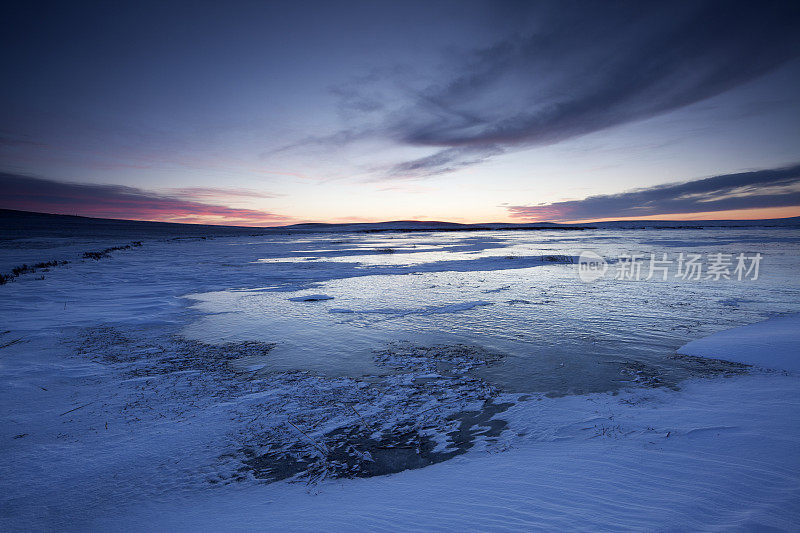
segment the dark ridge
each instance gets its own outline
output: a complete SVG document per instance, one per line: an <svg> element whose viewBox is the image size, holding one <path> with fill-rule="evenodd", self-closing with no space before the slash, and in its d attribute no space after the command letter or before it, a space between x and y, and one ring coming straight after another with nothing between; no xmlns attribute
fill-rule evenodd
<svg viewBox="0 0 800 533"><path fill-rule="evenodd" d="M207 225L95 218L0 209L0 243L7 240L36 237L77 238L113 238L128 239L134 236L141 239L168 239L274 235L304 233L355 233L489 231L547 231L558 230L575 231L597 229L696 229L752 227L800 227L800 217L759 220L662 221L611 221L586 224L568 224L547 222L525 223L491 223L469 224L435 221L394 221L370 223L304 223L284 226L257 227Z"/></svg>
<svg viewBox="0 0 800 533"><path fill-rule="evenodd" d="M127 240L132 237L140 239L164 239L180 237L226 236L261 234L269 232L271 228L262 228L172 223L95 218L67 215L49 214L0 209L0 242L13 239L37 237L78 238L102 238Z"/></svg>
<svg viewBox="0 0 800 533"><path fill-rule="evenodd" d="M354 230L354 231L362 233L405 232L421 233L424 232L459 232L482 231L549 231L553 230L558 231L576 231L589 230L598 228L591 226L511 226L503 227L479 226L469 225L462 227L440 228L374 228Z"/></svg>

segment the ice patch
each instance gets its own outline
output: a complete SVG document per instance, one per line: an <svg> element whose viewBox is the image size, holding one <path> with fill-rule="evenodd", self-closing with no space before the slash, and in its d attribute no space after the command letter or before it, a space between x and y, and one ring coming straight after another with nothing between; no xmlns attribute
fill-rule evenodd
<svg viewBox="0 0 800 533"><path fill-rule="evenodd" d="M334 297L328 295L320 294L313 294L309 295L294 297L288 299L289 301L300 302L314 302L319 301L330 300L334 298Z"/></svg>
<svg viewBox="0 0 800 533"><path fill-rule="evenodd" d="M381 314L402 316L411 315L418 315L422 316L446 313L455 313L470 310L477 307L492 305L492 302L481 300L472 301L435 306L428 306L416 309L405 309L389 308L361 310L356 312L367 314ZM340 310L339 312L349 312Z"/></svg>

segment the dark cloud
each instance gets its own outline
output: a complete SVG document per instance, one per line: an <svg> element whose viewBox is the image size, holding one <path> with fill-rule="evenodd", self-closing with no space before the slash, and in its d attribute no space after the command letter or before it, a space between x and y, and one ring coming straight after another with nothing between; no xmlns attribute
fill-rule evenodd
<svg viewBox="0 0 800 533"><path fill-rule="evenodd" d="M0 188L3 192L0 202L0 208L32 211L59 214L74 214L97 217L142 220L253 225L273 223L288 220L287 217L257 210L241 209L203 203L174 196L158 194L129 186L66 183L45 179L0 172ZM192 192L196 196L209 197L212 189L191 189L182 193ZM231 195L231 189L219 189L219 196Z"/></svg>
<svg viewBox="0 0 800 533"><path fill-rule="evenodd" d="M698 180L634 190L614 195L591 196L585 199L530 206L506 206L512 217L534 221L552 220L557 221L634 217L761 208L800 206L800 164L789 167L722 175Z"/></svg>
<svg viewBox="0 0 800 533"><path fill-rule="evenodd" d="M388 171L389 177L412 179L450 172L465 167L477 164L493 156L499 155L505 151L498 146L487 146L479 148L473 147L468 148L460 147L444 149L428 156L408 161L391 166Z"/></svg>
<svg viewBox="0 0 800 533"><path fill-rule="evenodd" d="M353 112L358 113L369 113L383 110L386 106L386 96L374 86L387 74L382 70L375 69L367 74L353 78L347 82L334 85L328 88L329 92L336 97L339 103L339 112L346 116ZM397 68L392 70L396 72Z"/></svg>
<svg viewBox="0 0 800 533"><path fill-rule="evenodd" d="M325 148L333 147L340 148L349 144L367 139L377 134L381 133L370 128L352 127L354 128L343 129L331 134L323 135L310 135L298 140L280 146L274 149L262 152L259 156L263 159L267 158L272 155L301 148L313 147L317 146Z"/></svg>
<svg viewBox="0 0 800 533"><path fill-rule="evenodd" d="M788 1L744 2L727 0L688 2L571 2L523 4L521 9L502 5L503 16L524 19L528 31L520 31L520 24L514 25L515 33L486 48L467 53L450 62L440 77L415 93L405 106L386 113L379 133L405 144L441 148L429 157L401 163L389 169L388 176L436 174L483 161L487 152L495 154L524 147L546 145L668 112L713 97L756 78L800 55L800 2ZM340 91L343 107L372 113L385 107L367 81ZM356 140L361 137L349 129L346 134L325 139L334 142ZM407 78L396 83L409 85Z"/></svg>

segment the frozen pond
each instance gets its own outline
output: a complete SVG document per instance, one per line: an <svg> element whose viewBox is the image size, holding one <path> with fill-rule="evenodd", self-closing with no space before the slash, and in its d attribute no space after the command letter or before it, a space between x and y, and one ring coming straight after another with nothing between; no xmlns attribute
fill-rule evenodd
<svg viewBox="0 0 800 533"><path fill-rule="evenodd" d="M680 345L713 332L795 310L800 294L800 236L796 230L772 228L722 228L718 229L684 229L392 234L332 234L277 238L257 238L231 244L230 260L239 259L258 272L256 284L191 294L192 308L200 313L182 332L188 337L206 342L257 340L278 343L265 359L242 361L247 367L263 366L264 371L298 369L353 376L376 373L372 353L391 342L406 341L421 345L460 343L479 346L505 355L504 361L481 370L479 375L505 390L522 392L579 393L611 390L654 375L670 385L692 374L692 364L672 357ZM589 284L580 280L573 259L588 249L612 261L607 275ZM620 266L612 262L627 254L642 254L641 279L616 279ZM704 270L699 280L677 277L680 254L700 254ZM731 254L730 279L704 279L713 254ZM752 272L739 281L733 270L740 252L749 258L761 253L757 280ZM667 282L657 269L648 281L650 253L661 259L667 253Z"/></svg>

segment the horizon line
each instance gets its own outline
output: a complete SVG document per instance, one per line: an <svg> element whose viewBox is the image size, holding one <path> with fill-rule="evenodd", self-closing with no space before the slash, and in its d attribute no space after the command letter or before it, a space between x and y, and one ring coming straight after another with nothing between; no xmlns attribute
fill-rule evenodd
<svg viewBox="0 0 800 533"><path fill-rule="evenodd" d="M446 220L407 219L371 221L338 222L308 221L277 225L245 225L216 223L180 222L160 220L124 218L111 218L65 213L56 213L0 208L0 212L11 212L29 215L61 216L96 220L130 222L138 222L190 226L210 226L228 228L269 229L290 228L295 226L312 225L345 226L350 225L370 225L408 223L433 224L448 224L460 226L476 226L489 225L522 227L526 226L535 227L539 225L580 226L598 223L623 222L690 222L694 223L707 222L733 222L737 221L746 222L786 220L800 218L800 214L791 216L771 216L747 218L742 217L700 218L691 218L692 213L685 213L670 215L656 215L640 217L630 217L608 218L568 221L558 221L542 220L526 222L458 222ZM688 218L669 218L673 216L684 216ZM752 211L763 211L761 208ZM702 215L709 213L698 213Z"/></svg>

